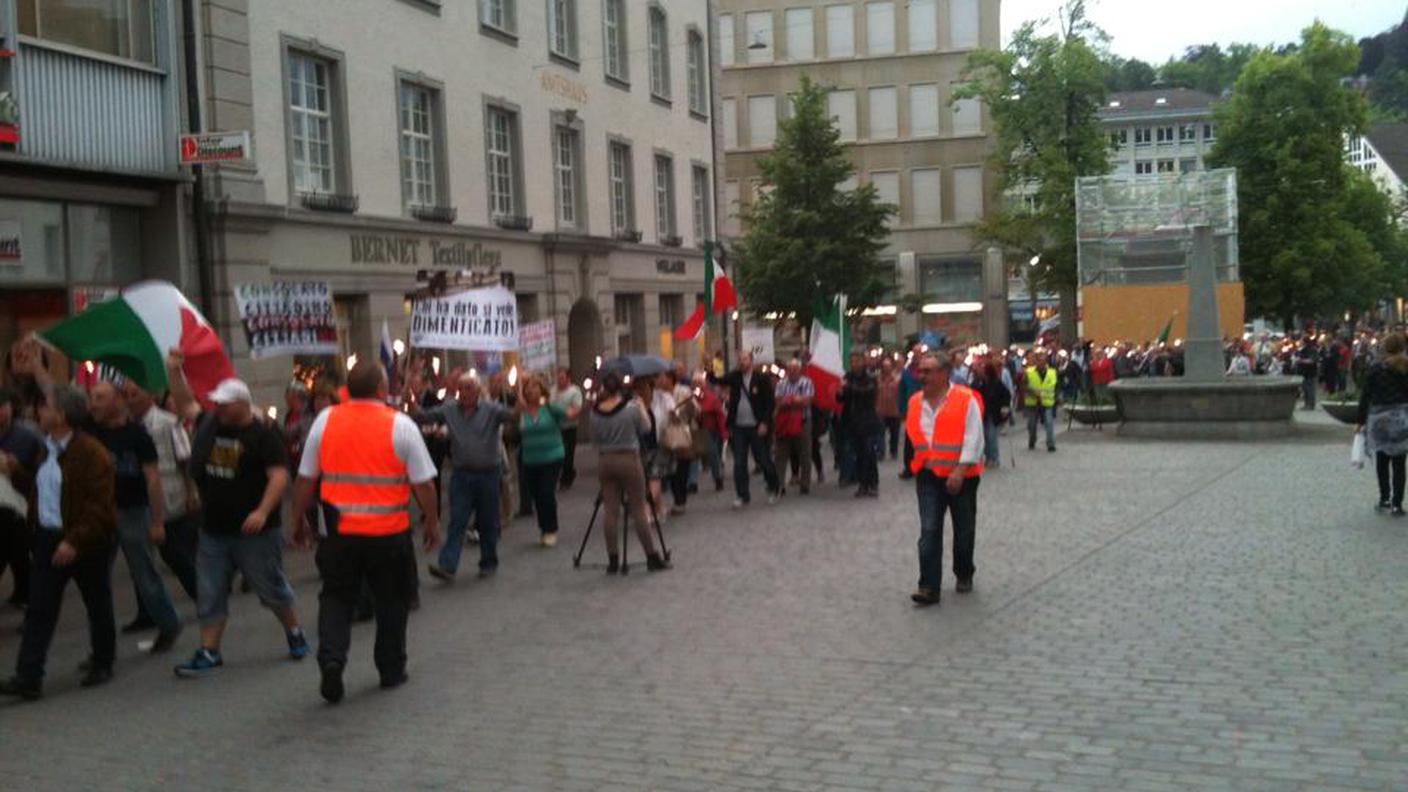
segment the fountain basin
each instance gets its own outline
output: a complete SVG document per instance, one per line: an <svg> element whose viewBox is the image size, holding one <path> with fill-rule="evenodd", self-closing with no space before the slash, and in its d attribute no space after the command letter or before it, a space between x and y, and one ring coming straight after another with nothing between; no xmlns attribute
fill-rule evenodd
<svg viewBox="0 0 1408 792"><path fill-rule="evenodd" d="M1253 440L1288 436L1293 433L1293 416L1301 385L1300 377L1254 376L1223 379L1219 381L1188 382L1181 378L1119 380L1111 384L1110 392L1119 406L1122 422L1118 431L1121 436L1169 439Z"/></svg>

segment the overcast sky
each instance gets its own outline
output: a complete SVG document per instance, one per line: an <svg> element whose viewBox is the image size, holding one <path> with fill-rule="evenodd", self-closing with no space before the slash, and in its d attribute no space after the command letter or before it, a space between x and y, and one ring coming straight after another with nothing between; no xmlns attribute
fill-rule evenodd
<svg viewBox="0 0 1408 792"><path fill-rule="evenodd" d="M1334 28L1349 33L1357 39L1383 31L1404 18L1405 0L1180 0L1170 3L1151 3L1140 0L1087 0L1088 15L1111 36L1110 48L1121 57L1141 59L1158 65L1192 45L1215 42L1225 46L1231 42L1279 44L1299 39L1300 30L1317 18ZM1056 16L1062 0L1001 0L1001 11L1004 45L1012 31L1025 20Z"/></svg>

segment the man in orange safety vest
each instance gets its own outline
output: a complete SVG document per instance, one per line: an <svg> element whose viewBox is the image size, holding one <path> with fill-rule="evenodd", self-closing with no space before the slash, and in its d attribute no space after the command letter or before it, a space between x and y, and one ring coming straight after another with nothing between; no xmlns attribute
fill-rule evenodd
<svg viewBox="0 0 1408 792"><path fill-rule="evenodd" d="M918 545L920 575L918 587L911 598L919 606L939 603L943 550L943 525L945 512L953 513L953 571L957 578L956 592L965 593L972 590L977 491L983 467L984 442L981 399L966 386L949 384L952 362L948 356L928 354L919 363L918 370L923 390L912 395L906 411L906 431L915 452L909 468L915 474L921 530Z"/></svg>
<svg viewBox="0 0 1408 792"><path fill-rule="evenodd" d="M299 467L292 514L305 516L317 490L327 532L317 548L316 561L323 583L320 599L318 660L321 671L321 694L329 703L337 703L344 695L342 673L347 662L351 625L364 580L373 594L377 630L374 655L383 690L396 687L407 681L405 643L410 600L414 591L414 545L412 540L409 501L413 493L421 511L427 552L439 543L438 503L434 483L437 473L418 427L408 416L386 405L388 379L380 363L369 360L355 365L348 376L348 400L323 411L310 427ZM299 529L299 543L306 544L311 529L304 520Z"/></svg>

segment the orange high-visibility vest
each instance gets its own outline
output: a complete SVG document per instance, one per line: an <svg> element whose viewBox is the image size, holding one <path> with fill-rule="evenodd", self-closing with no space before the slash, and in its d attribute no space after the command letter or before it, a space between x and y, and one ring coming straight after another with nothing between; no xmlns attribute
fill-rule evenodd
<svg viewBox="0 0 1408 792"><path fill-rule="evenodd" d="M948 477L958 465L962 449L969 403L978 398L972 390L963 385L952 385L944 403L938 411L933 427L922 427L923 393L918 392L911 396L906 415L906 432L915 450L910 469L916 473L925 469L940 477ZM982 473L983 465L980 461L967 467L963 476L976 477Z"/></svg>
<svg viewBox="0 0 1408 792"><path fill-rule="evenodd" d="M337 534L372 536L391 535L408 529L410 525L408 506L410 487L405 463L394 454L393 429L396 411L383 404L366 401L352 401L330 407L319 449L319 464L321 471L321 500L337 511L335 530Z"/></svg>

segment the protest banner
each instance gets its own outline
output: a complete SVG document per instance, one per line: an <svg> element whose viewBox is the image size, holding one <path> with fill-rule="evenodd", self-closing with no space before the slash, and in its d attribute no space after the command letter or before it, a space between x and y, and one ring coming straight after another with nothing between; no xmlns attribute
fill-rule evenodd
<svg viewBox="0 0 1408 792"><path fill-rule="evenodd" d="M759 364L770 364L774 362L776 357L774 342L774 329L770 326L759 327L749 326L743 326L741 340L742 351L753 353L754 361Z"/></svg>
<svg viewBox="0 0 1408 792"><path fill-rule="evenodd" d="M506 288L498 286L469 290L449 295L417 299L413 307L410 338L412 347L419 349L447 349L477 351L516 352L519 346L519 335L515 294Z"/></svg>
<svg viewBox="0 0 1408 792"><path fill-rule="evenodd" d="M292 354L335 355L339 349L330 285L323 281L274 281L266 283L239 284L235 288L235 296L240 317L253 359Z"/></svg>
<svg viewBox="0 0 1408 792"><path fill-rule="evenodd" d="M551 319L522 325L520 329L519 364L523 370L538 372L551 372L556 365L556 335L555 324Z"/></svg>

